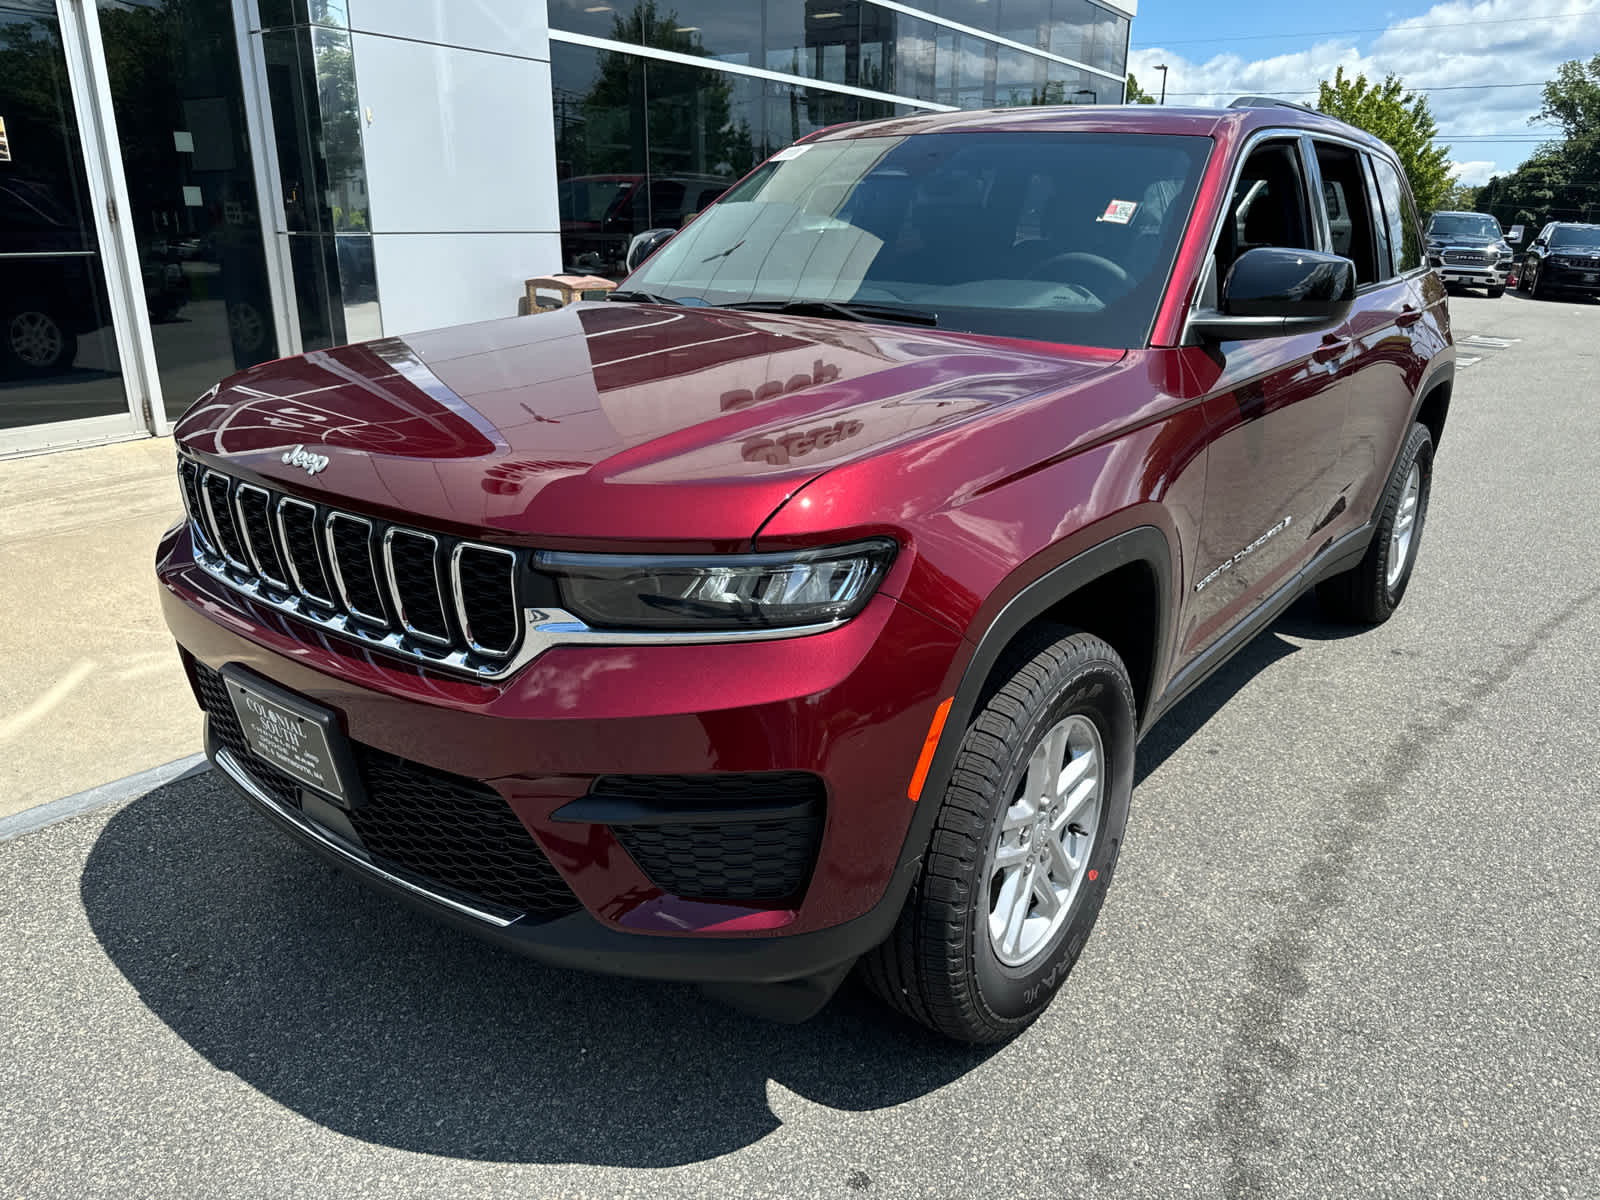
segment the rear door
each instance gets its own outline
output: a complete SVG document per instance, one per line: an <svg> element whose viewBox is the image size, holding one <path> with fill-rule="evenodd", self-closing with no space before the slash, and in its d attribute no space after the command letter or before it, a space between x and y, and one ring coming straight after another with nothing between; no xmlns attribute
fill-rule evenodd
<svg viewBox="0 0 1600 1200"><path fill-rule="evenodd" d="M1352 357L1346 369L1351 376L1341 470L1347 505L1330 534L1361 527L1372 517L1396 454L1408 430L1413 404L1429 359L1439 351L1439 315L1443 310L1443 290L1427 266L1420 223L1400 171L1386 157L1318 141L1326 177L1345 178L1357 211L1353 220L1370 232L1376 278L1363 281L1348 323ZM1358 281L1368 268L1364 258L1358 260Z"/></svg>

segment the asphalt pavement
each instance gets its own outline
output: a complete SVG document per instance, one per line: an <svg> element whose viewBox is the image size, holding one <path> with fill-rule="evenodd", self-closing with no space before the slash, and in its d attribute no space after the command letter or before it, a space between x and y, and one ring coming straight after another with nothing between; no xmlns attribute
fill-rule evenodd
<svg viewBox="0 0 1600 1200"><path fill-rule="evenodd" d="M1376 631L1332 627L1301 602L1148 738L1117 883L1078 967L1043 1020L1007 1047L978 1051L944 1045L893 1019L852 988L806 1026L777 1027L728 1012L685 988L544 970L446 931L322 865L264 826L209 772L171 782L118 806L0 843L0 1196L657 1197L1600 1197L1600 534L1600 306L1506 299L1456 299L1457 337L1475 335L1442 444L1418 570L1400 613Z"/></svg>

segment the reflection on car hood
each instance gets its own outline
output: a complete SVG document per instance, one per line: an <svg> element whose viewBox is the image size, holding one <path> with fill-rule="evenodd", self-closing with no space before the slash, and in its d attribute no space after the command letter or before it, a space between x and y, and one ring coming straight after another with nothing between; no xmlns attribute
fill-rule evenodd
<svg viewBox="0 0 1600 1200"><path fill-rule="evenodd" d="M1060 393L1114 366L1122 352L1013 342L964 334L707 308L602 303L316 352L265 364L232 377L187 413L175 432L185 446L298 492L467 533L501 530L551 539L747 540L791 493L830 467L872 455L1043 392ZM301 444L330 461L313 476L282 460Z"/></svg>

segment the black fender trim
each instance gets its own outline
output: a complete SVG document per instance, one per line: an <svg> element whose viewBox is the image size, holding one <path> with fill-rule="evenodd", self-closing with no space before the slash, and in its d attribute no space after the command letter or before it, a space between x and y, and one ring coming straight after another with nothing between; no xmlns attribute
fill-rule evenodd
<svg viewBox="0 0 1600 1200"><path fill-rule="evenodd" d="M1000 655L1022 629L1071 594L1122 567L1141 562L1150 567L1156 579L1157 601L1152 663L1144 707L1150 706L1166 663L1170 639L1173 562L1167 538L1158 528L1146 525L1121 533L1057 566L1023 588L1004 607L980 637L956 691L910 825L890 892L880 902L879 907L891 907L897 914L917 873L907 869L921 860L928 845L940 798L949 780L963 736L976 711L984 687Z"/></svg>

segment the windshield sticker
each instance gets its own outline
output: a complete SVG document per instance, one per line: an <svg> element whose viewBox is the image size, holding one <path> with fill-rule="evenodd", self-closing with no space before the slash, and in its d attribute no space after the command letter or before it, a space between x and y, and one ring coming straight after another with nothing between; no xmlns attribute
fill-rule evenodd
<svg viewBox="0 0 1600 1200"><path fill-rule="evenodd" d="M1137 202L1118 200L1112 200L1103 215L1097 218L1097 222L1106 222L1126 225L1131 221L1138 207Z"/></svg>
<svg viewBox="0 0 1600 1200"><path fill-rule="evenodd" d="M808 151L811 146L802 144L803 145L792 145L778 152L772 156L772 161L785 161L796 158Z"/></svg>

